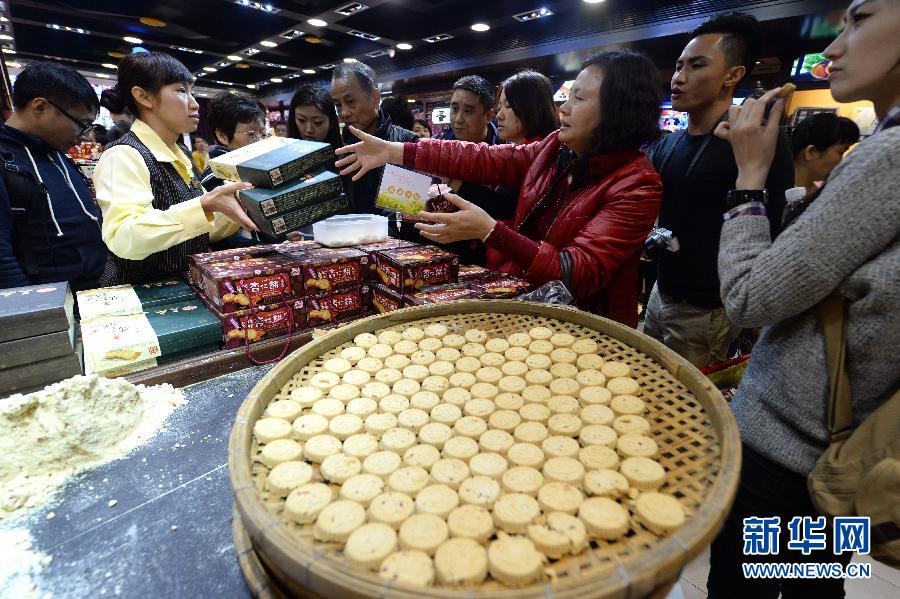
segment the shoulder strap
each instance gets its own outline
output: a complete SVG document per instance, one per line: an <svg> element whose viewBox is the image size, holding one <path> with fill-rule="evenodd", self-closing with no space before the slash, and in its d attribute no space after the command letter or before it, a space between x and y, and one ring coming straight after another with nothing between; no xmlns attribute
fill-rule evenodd
<svg viewBox="0 0 900 599"><path fill-rule="evenodd" d="M820 313L822 320L829 380L827 416L831 444L844 440L849 436L853 421L850 388L845 368L846 349L845 334L846 323L845 312L845 299L836 292L827 297L820 306Z"/></svg>

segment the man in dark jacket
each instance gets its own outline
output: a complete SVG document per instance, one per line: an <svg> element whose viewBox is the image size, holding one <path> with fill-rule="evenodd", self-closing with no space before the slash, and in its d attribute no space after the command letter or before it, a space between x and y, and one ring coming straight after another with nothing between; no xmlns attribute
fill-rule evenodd
<svg viewBox="0 0 900 599"><path fill-rule="evenodd" d="M14 113L5 125L0 125L0 270L0 288L68 281L74 291L97 287L107 257L107 249L101 238L100 215L85 178L65 152L90 130L99 110L99 101L89 82L72 68L54 63L32 63L18 75L13 92Z"/></svg>
<svg viewBox="0 0 900 599"><path fill-rule="evenodd" d="M377 87L374 71L364 63L356 61L349 63L341 63L334 70L332 76L331 93L339 119L345 126L342 131L343 144L348 145L360 141L348 130L350 126L385 140L395 142L411 142L420 139L413 132L392 124L391 120L380 108L380 93ZM379 213L375 206L375 202L383 171L383 167L368 172L356 182L350 182L345 178L344 190L350 197L352 213Z"/></svg>

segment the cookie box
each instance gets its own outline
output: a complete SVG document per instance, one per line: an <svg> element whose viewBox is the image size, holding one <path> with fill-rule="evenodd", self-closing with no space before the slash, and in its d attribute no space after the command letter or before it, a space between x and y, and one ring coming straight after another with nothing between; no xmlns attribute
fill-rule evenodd
<svg viewBox="0 0 900 599"><path fill-rule="evenodd" d="M230 349L244 346L247 339L251 343L286 335L292 330L299 331L306 327L304 300L296 299L287 302L272 304L225 314L214 310L215 315L221 323L221 333L225 348Z"/></svg>
<svg viewBox="0 0 900 599"><path fill-rule="evenodd" d="M481 266L460 265L458 273L458 282L473 282L491 276L494 272L485 267Z"/></svg>
<svg viewBox="0 0 900 599"><path fill-rule="evenodd" d="M340 249L330 249L325 248L307 252L294 258L296 264L302 274L302 280L295 277L295 286L305 294L310 295L326 293L346 288L359 287L367 278L369 257L366 253L352 248Z"/></svg>
<svg viewBox="0 0 900 599"><path fill-rule="evenodd" d="M314 250L322 248L322 245L312 240L304 239L305 240L291 241L286 241L281 243L273 244L270 246L275 253L293 256Z"/></svg>
<svg viewBox="0 0 900 599"><path fill-rule="evenodd" d="M479 299L481 296L479 292L462 283L456 283L429 287L418 292L405 294L403 297L403 306L406 307L449 302L462 299Z"/></svg>
<svg viewBox="0 0 900 599"><path fill-rule="evenodd" d="M340 290L331 293L307 296L305 300L306 314L306 325L311 328L338 322L353 320L362 316L365 312L366 303L370 301L370 288L364 284L353 288Z"/></svg>
<svg viewBox="0 0 900 599"><path fill-rule="evenodd" d="M375 252L397 249L420 247L420 244L400 239L391 238L381 242L358 245L353 246L355 249L365 252L369 257L369 270L370 278L374 281L376 277L375 273L376 269Z"/></svg>
<svg viewBox="0 0 900 599"><path fill-rule="evenodd" d="M503 299L515 297L530 290L533 286L526 280L512 276L499 273L495 273L494 275L471 283L471 287L478 292L482 298L489 299Z"/></svg>
<svg viewBox="0 0 900 599"><path fill-rule="evenodd" d="M403 307L403 297L395 291L381 284L376 284L371 285L371 305L376 313L383 314L398 310Z"/></svg>
<svg viewBox="0 0 900 599"><path fill-rule="evenodd" d="M269 218L265 217L259 220L254 220L255 224L260 228L261 232L277 241L286 239L287 233L298 230L326 218L346 211L349 207L349 203L345 193L340 195L304 206L296 210L277 216Z"/></svg>
<svg viewBox="0 0 900 599"><path fill-rule="evenodd" d="M311 204L339 195L342 191L341 180L339 176L329 171L322 170L305 175L294 182L279 186L275 189L255 188L239 191L239 200L252 220L257 223L298 209Z"/></svg>
<svg viewBox="0 0 900 599"><path fill-rule="evenodd" d="M456 255L431 246L421 246L412 248L404 248L375 252L377 282L381 283L401 294L414 293L424 287L457 282L459 259Z"/></svg>
<svg viewBox="0 0 900 599"><path fill-rule="evenodd" d="M224 180L249 182L258 187L273 188L296 180L316 169L329 163L333 163L334 153L331 144L305 140L273 136L248 145L211 159L209 163L213 174Z"/></svg>
<svg viewBox="0 0 900 599"><path fill-rule="evenodd" d="M233 261L244 260L248 258L259 257L269 255L273 252L270 245L260 245L242 248L238 248L191 255L188 256L188 269L187 273L188 281L195 286L199 287L202 283L202 278L200 272L202 265L217 262Z"/></svg>
<svg viewBox="0 0 900 599"><path fill-rule="evenodd" d="M291 281L301 273L295 266L295 259L279 254L270 256L227 262L219 262L204 265L201 271L201 283L204 295L218 311L226 314L254 306L277 303L294 298L296 294Z"/></svg>

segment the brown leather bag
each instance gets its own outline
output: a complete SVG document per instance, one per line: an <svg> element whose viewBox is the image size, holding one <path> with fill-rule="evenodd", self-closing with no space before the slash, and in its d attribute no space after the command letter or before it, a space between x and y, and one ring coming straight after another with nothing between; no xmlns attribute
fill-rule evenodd
<svg viewBox="0 0 900 599"><path fill-rule="evenodd" d="M831 295L820 305L829 375L829 396L827 416L831 442L808 477L808 487L813 504L820 513L827 516L868 516L871 521L871 557L894 567L900 567L900 390L895 391L891 397L854 429L849 381L845 369L845 302L841 295Z"/></svg>

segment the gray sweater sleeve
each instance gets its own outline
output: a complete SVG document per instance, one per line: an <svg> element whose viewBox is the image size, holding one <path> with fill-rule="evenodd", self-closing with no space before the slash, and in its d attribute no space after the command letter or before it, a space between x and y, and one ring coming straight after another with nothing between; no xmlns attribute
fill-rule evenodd
<svg viewBox="0 0 900 599"><path fill-rule="evenodd" d="M718 263L723 303L729 318L741 327L759 327L773 324L801 313L818 304L850 274L886 247L900 232L900 202L898 198L898 174L900 170L900 127L894 127L878 134L862 143L833 171L820 195L799 218L772 243L767 218L762 216L741 216L725 222L721 234Z"/></svg>

